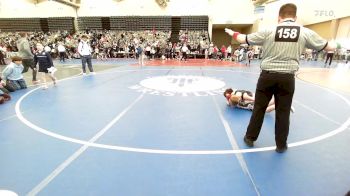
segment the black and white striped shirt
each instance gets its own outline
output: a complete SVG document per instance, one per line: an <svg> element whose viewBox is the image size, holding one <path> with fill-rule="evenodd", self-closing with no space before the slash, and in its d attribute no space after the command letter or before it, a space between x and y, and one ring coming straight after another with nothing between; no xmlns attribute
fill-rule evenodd
<svg viewBox="0 0 350 196"><path fill-rule="evenodd" d="M285 20L274 27L270 29L265 30L250 34L246 35L246 40L247 44L252 45L262 45L264 53L262 57L261 66L260 64L262 70L286 73L294 73L298 70L299 66L299 59L303 51L307 48L314 49L320 51L324 49L327 46L328 42L313 31L309 29L303 27L297 24L292 20Z"/></svg>

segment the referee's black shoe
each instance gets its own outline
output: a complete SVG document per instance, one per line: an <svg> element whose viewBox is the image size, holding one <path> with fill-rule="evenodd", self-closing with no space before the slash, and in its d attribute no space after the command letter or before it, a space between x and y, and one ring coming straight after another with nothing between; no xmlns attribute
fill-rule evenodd
<svg viewBox="0 0 350 196"><path fill-rule="evenodd" d="M248 136L244 136L244 141L247 146L252 147L254 146L254 141L248 138L246 137Z"/></svg>
<svg viewBox="0 0 350 196"><path fill-rule="evenodd" d="M287 144L286 146L282 147L276 147L275 151L278 153L284 153L288 148Z"/></svg>

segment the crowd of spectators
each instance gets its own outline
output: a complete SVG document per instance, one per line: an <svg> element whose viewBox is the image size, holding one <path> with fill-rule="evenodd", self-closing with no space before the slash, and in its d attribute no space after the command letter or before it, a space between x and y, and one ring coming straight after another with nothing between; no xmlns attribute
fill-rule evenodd
<svg viewBox="0 0 350 196"><path fill-rule="evenodd" d="M65 31L49 32L27 32L30 45L34 53L36 44L41 43L45 46L45 50L50 53L53 58L61 57L60 59L66 58L80 58L77 49L79 43L82 35L87 35L89 38L90 44L94 52L94 57L103 59L106 58L131 57L135 55L135 48L140 44L147 51L149 47L149 58L165 56L166 50L169 46L183 45L184 41L189 42L187 43L196 49L199 44L203 48L208 46L209 40L207 32L186 32L186 35L191 35L185 40L180 41L177 43L171 43L170 41L171 31L158 31L154 30L138 31L107 31L87 30L74 33ZM0 34L0 64L4 64L1 57L8 57L17 51L17 41L20 37L18 32L4 32ZM203 38L199 39L193 38L198 34L204 34Z"/></svg>
<svg viewBox="0 0 350 196"><path fill-rule="evenodd" d="M249 48L246 46L238 46L234 48L229 45L218 46L211 42L207 31L197 31L181 30L179 33L179 41L174 43L170 42L171 31L158 31L154 30L136 31L108 31L87 30L75 32L62 31L52 32L28 32L28 39L33 52L37 49L35 47L38 42L45 46L45 51L50 52L53 59L58 58L62 61L66 59L80 58L77 48L82 36L87 34L93 51L93 58L102 59L123 57L130 58L136 57L136 48L140 45L148 59L160 58L167 59L183 59L183 53L190 58L204 58L211 59L230 60L240 62L249 58L247 56L250 51L254 54L252 58L259 58L262 54L261 48ZM4 59L15 55L17 51L17 41L20 37L18 32L2 32L0 35L0 64L6 64ZM309 59L312 54L312 59L317 60L317 56L323 58L323 54L320 55L313 52L306 51L302 58ZM335 59L341 59L344 55L341 50L335 52Z"/></svg>

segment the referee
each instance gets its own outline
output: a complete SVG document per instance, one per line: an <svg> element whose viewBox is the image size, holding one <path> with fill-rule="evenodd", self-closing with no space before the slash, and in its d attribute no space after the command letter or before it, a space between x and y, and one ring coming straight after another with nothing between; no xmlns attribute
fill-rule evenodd
<svg viewBox="0 0 350 196"><path fill-rule="evenodd" d="M297 8L295 4L289 4L282 5L279 11L278 25L270 29L246 35L235 32L230 29L225 29L225 32L241 43L245 43L249 45L261 45L264 51L260 67L261 71L256 88L255 102L253 111L244 139L246 146L253 147L259 135L263 123L265 112L269 102L273 96L275 97L276 113L275 132L276 152L281 153L285 152L288 148L287 143L287 139L289 132L289 123L290 113L295 87L295 73L299 67L299 57L306 48L314 49L318 51L324 50L329 51L335 50L335 47L317 34L311 30L296 24L296 16Z"/></svg>

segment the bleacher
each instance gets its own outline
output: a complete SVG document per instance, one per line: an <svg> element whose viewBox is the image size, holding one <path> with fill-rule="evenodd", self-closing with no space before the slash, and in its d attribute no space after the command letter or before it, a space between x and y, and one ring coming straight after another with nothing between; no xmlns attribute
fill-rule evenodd
<svg viewBox="0 0 350 196"><path fill-rule="evenodd" d="M181 16L177 17L167 16L115 16L111 17L77 17L78 25L78 29L83 30L87 29L102 30L117 30L132 31L147 30L172 31L177 34L179 30L208 30L208 16ZM0 21L0 27L1 31L9 32L24 31L46 31L66 30L70 31L74 30L74 17L51 17L49 18L2 18Z"/></svg>
<svg viewBox="0 0 350 196"><path fill-rule="evenodd" d="M203 30L207 31L208 29L208 23L209 19L208 16L182 16L181 19L181 29L194 30Z"/></svg>
<svg viewBox="0 0 350 196"><path fill-rule="evenodd" d="M53 17L51 18L1 18L0 23L0 27L1 31L6 32L12 32L25 31L29 32L42 31L46 32L50 31L65 30L71 31L74 30L74 18L72 17Z"/></svg>
<svg viewBox="0 0 350 196"><path fill-rule="evenodd" d="M102 17L79 17L77 18L78 24L78 28L81 30L90 29L99 30L103 30L102 25Z"/></svg>
<svg viewBox="0 0 350 196"><path fill-rule="evenodd" d="M49 18L48 19L48 23L49 31L66 30L70 31L74 31L74 18L72 17L51 17Z"/></svg>
<svg viewBox="0 0 350 196"><path fill-rule="evenodd" d="M32 31L32 32L36 31L40 31L42 30L41 27L40 18L1 18L0 21L0 27L1 31L6 32L28 31Z"/></svg>

